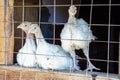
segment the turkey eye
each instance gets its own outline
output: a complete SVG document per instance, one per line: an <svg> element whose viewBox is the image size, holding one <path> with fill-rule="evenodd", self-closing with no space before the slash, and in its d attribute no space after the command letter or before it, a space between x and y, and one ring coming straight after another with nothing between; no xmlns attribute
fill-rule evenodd
<svg viewBox="0 0 120 80"><path fill-rule="evenodd" d="M36 29L36 27L33 28Z"/></svg>
<svg viewBox="0 0 120 80"><path fill-rule="evenodd" d="M27 27L27 25L24 26Z"/></svg>
<svg viewBox="0 0 120 80"><path fill-rule="evenodd" d="M49 58L46 59L49 60Z"/></svg>

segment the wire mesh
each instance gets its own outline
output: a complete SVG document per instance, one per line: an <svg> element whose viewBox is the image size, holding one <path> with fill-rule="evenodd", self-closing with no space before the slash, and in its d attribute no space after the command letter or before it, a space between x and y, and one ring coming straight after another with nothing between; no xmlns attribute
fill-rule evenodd
<svg viewBox="0 0 120 80"><path fill-rule="evenodd" d="M26 39L25 34L23 31L17 33L18 30L16 30L17 26L22 22L27 21L31 21L32 23L36 23L40 25L42 28L42 25L47 25L47 27L51 27L52 29L52 37L39 38L42 39L48 40L54 44L61 44L60 41L61 40L59 36L62 29L64 25L67 21L68 17L68 10L69 6L73 5L77 6L79 12L77 16L79 18L84 18L88 23L88 24L91 28L95 34L96 38L97 37L99 38L95 40L90 44L89 53L90 51L90 59L94 64L100 68L101 68L101 71L94 71L97 72L102 72L106 73L107 80L109 79L110 72L111 73L119 74L118 70L119 66L118 67L119 61L118 62L119 51L119 47L118 47L120 43L118 34L120 33L120 27L119 29L120 23L120 22L115 20L117 22L115 22L111 19L114 18L113 15L115 15L114 8L112 7L120 7L120 3L115 3L115 1L111 0L107 0L102 2L94 0L84 0L86 1L80 0L66 0L65 2L60 0L50 0L52 1L44 0L39 0L35 2L31 0L30 1L30 2L26 0L19 0L20 5L15 4L16 2L17 4L17 0L14 0L14 5L15 6L9 6L11 7L20 9L21 7L21 16L19 16L22 18L17 20L17 19L12 22L12 24L16 25L14 27L15 32L14 36L15 44L15 48L13 52L15 57L17 54L19 49L24 46L25 40ZM36 20L30 20L26 18L27 14L26 16L27 10L29 8L36 8L36 14L32 15L37 15L37 17L35 16ZM82 63L84 63L82 67L85 67L81 69L85 69L86 65L87 65L86 60L87 59L83 56L81 51L80 50L75 52L78 54L80 52L80 54L78 58L80 65L80 67ZM41 12L43 7L44 7L48 8L50 16L48 20L43 22L41 18L43 17L42 12ZM0 21L0 23L3 22L4 24L4 28L6 28L6 16L7 14L6 7L9 7L8 6L7 2L10 0L5 0L4 13L4 21ZM103 14L103 19L105 15L106 17L107 15L106 20L102 19L97 21L98 20L95 21L96 17L100 18L101 17L99 13L97 16L97 11L95 14L95 12L97 8L101 10L101 15ZM6 39L10 38L6 36L6 31L3 32L5 32L5 36L3 37L0 36L0 38L4 38ZM69 79L71 79L72 73L71 68L68 73L71 73L68 75L70 75ZM86 79L87 80L88 76L89 71L85 71ZM5 59L6 61L5 65L8 66L7 63L7 55L5 55ZM22 70L20 73L20 80L22 80ZM16 59L13 60L14 64L12 65L16 64ZM105 12L104 11L104 9L102 13L102 8L106 9ZM112 28L114 28L114 33L112 33ZM81 40L79 40L73 39L77 41L83 41ZM7 52L6 50L4 51L0 51L1 52ZM18 44L20 45L16 47L16 44ZM118 38L115 38L116 34ZM89 40L82 40L84 41L88 41ZM112 38L110 37L113 37L113 40L111 40ZM55 72L53 69L52 72ZM18 16L14 16L14 18L16 17ZM23 54L27 54L29 53L25 53ZM49 56L51 55L47 55L45 56ZM23 66L20 68L24 68ZM113 69L111 69L111 65ZM115 71L116 69L117 67L117 71ZM5 73L6 75L6 71L5 69ZM6 80L7 80L6 76L5 79ZM107 12L106 14L103 13ZM52 56L56 57L55 55ZM0 7L4 7L2 6L0 6ZM110 47L113 46L113 48ZM110 56L113 55L113 57ZM115 66L112 65L116 64L115 65ZM105 65L104 66L104 67L101 66ZM31 4L26 4L29 3ZM53 26L48 26L51 25ZM99 30L100 28L100 32ZM116 31L117 29L117 33Z"/></svg>

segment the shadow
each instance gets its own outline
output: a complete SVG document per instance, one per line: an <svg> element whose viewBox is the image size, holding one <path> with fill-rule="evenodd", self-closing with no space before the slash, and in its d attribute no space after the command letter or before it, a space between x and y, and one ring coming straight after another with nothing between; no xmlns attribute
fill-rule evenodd
<svg viewBox="0 0 120 80"><path fill-rule="evenodd" d="M50 15L49 10L47 7L42 7L41 10L41 19L39 19L39 21L44 23L45 24L40 24L42 32L43 35L47 42L52 43L53 43L53 38L52 40L53 36L53 26L54 25L45 23L43 22L48 22L49 20ZM39 15L40 15L40 14L39 13Z"/></svg>

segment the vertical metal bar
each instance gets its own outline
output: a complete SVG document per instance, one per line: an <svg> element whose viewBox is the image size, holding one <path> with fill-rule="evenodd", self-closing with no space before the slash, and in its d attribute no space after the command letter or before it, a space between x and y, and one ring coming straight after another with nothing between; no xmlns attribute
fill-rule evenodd
<svg viewBox="0 0 120 80"><path fill-rule="evenodd" d="M22 0L22 22L26 21L25 20L25 0ZM24 32L22 30L22 47L24 44ZM20 78L19 76L20 79L18 80L22 80L22 69L20 72ZM22 66L21 65L21 67L22 67Z"/></svg>
<svg viewBox="0 0 120 80"><path fill-rule="evenodd" d="M24 22L25 18L24 19L25 11L25 5L24 0L22 0L22 22Z"/></svg>
<svg viewBox="0 0 120 80"><path fill-rule="evenodd" d="M120 31L119 34L119 67L118 65L119 71L119 77L120 75Z"/></svg>
<svg viewBox="0 0 120 80"><path fill-rule="evenodd" d="M54 0L54 17L53 28L54 26L53 31L53 44L55 44L55 31L56 19L56 0ZM51 55L54 56L56 55ZM54 62L53 63L54 65ZM53 69L52 70L53 72Z"/></svg>
<svg viewBox="0 0 120 80"><path fill-rule="evenodd" d="M4 0L4 32L5 44L4 42L5 50L5 59L4 57L5 61L5 65L7 66L7 35L6 28L7 24L6 26L7 20L6 21L7 16L7 12L8 4L8 0Z"/></svg>
<svg viewBox="0 0 120 80"><path fill-rule="evenodd" d="M70 67L69 74L70 72L69 76L69 80L72 78L70 77L72 72L73 72L72 67ZM71 0L70 4L73 5L73 0ZM71 35L71 37L72 37L72 36ZM70 64L70 66L71 66L71 65Z"/></svg>
<svg viewBox="0 0 120 80"><path fill-rule="evenodd" d="M41 6L42 2L43 1L39 0L39 25L40 27L41 17Z"/></svg>
<svg viewBox="0 0 120 80"><path fill-rule="evenodd" d="M108 28L108 49L107 62L107 79L109 79L109 56L110 50L109 52L110 48L110 27L111 15L111 0L109 0L109 15Z"/></svg>
<svg viewBox="0 0 120 80"><path fill-rule="evenodd" d="M90 21L89 22L91 28L92 19L92 15L93 7L93 0L91 0L91 4L90 13Z"/></svg>
<svg viewBox="0 0 120 80"><path fill-rule="evenodd" d="M42 5L41 7L42 3L42 0L39 0L39 5L38 3L39 7L39 14L38 12L39 20L38 18L39 22L38 23L41 28L41 14L42 16L41 12L42 14L41 9ZM37 56L36 58L36 65L37 63ZM36 56L38 55L37 53ZM36 39L37 39L37 38L36 37ZM38 67L37 66L37 68L38 68Z"/></svg>
<svg viewBox="0 0 120 80"><path fill-rule="evenodd" d="M73 72L71 65L70 66L69 74L70 72L69 76L69 80L70 80L71 76L70 78L72 72ZM71 0L70 4L73 5L73 0ZM72 36L71 35L71 37L72 37Z"/></svg>
<svg viewBox="0 0 120 80"><path fill-rule="evenodd" d="M12 28L12 31L11 31L12 34L12 31L15 33L15 26L14 25L15 23L14 23L14 3L12 8L12 18L11 18L11 26L13 26L11 27ZM15 47L13 47L13 53L14 53L14 49ZM13 46L15 45L15 42L13 43ZM15 36L14 36L14 39L15 39ZM14 54L13 54L13 57L14 57ZM14 62L14 59L13 59L13 62ZM14 2L15 0L13 0ZM14 27L14 29L12 27ZM14 41L16 41L14 40Z"/></svg>
<svg viewBox="0 0 120 80"><path fill-rule="evenodd" d="M71 5L73 5L73 0L71 0Z"/></svg>
<svg viewBox="0 0 120 80"><path fill-rule="evenodd" d="M89 26L91 29L92 17L93 5L93 0L91 0L91 4L90 13L90 18L89 22L90 26ZM88 72L87 70L86 73L86 80L87 80ZM89 44L89 40L87 40L88 46ZM88 61L87 63L87 68L88 66ZM89 49L88 47L88 51L89 53ZM90 30L89 31L90 33ZM90 34L89 35L90 37ZM89 57L89 54L88 55Z"/></svg>
<svg viewBox="0 0 120 80"><path fill-rule="evenodd" d="M54 0L54 22L53 26L54 24L53 35L53 44L55 44L55 31L56 19L56 0Z"/></svg>
<svg viewBox="0 0 120 80"><path fill-rule="evenodd" d="M89 26L90 25L89 27L91 28L92 21L92 17L93 7L93 0L91 0L91 3L90 14ZM89 44L89 39L88 41L88 46ZM89 47L88 50L89 52ZM90 33L90 30L89 31ZM90 37L90 34L89 35ZM87 64L88 64L88 63L87 62Z"/></svg>
<svg viewBox="0 0 120 80"><path fill-rule="evenodd" d="M22 0L22 22L24 22L25 18L24 14L25 16L25 8L24 4L25 6L24 0ZM22 30L22 47L24 43L24 32Z"/></svg>
<svg viewBox="0 0 120 80"><path fill-rule="evenodd" d="M69 74L70 72L69 76L69 80L70 80L70 77L73 70L72 69L71 64L70 67ZM71 0L70 4L73 5L73 0ZM72 37L72 36L71 35L71 37Z"/></svg>
<svg viewBox="0 0 120 80"><path fill-rule="evenodd" d="M24 10L25 10L24 7L25 9L24 4L24 0L22 0L22 22L24 22L24 17L25 13ZM24 34L23 29L21 33L22 35L21 39L22 41L22 48L24 44ZM24 67L22 66L24 65L20 66L20 67Z"/></svg>
<svg viewBox="0 0 120 80"><path fill-rule="evenodd" d="M78 10L77 12L78 16L77 14L76 17L79 17L80 9L81 6L79 6L77 10ZM80 4L81 4L81 0L80 0Z"/></svg>

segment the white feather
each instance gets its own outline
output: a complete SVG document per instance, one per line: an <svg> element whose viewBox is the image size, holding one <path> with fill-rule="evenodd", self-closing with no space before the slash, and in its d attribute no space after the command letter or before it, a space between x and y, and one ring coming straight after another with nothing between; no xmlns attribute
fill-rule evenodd
<svg viewBox="0 0 120 80"><path fill-rule="evenodd" d="M74 66L76 65L75 62L76 64L75 59L75 50L78 49L76 50L82 49L84 53L87 58L89 64L87 70L97 69L99 68L97 68L93 65L92 64L89 59L89 52L88 54L89 50L89 45L92 39L93 41L95 38L95 37L92 33L92 31L85 20L81 18L80 19L76 19L75 16L75 15L77 11L76 9L77 9L73 4L71 7L70 5L69 11L68 9L69 15L68 21L64 26L64 27L61 32L61 36L60 34L62 46L65 51L70 52L72 57L73 57L74 62Z"/></svg>
<svg viewBox="0 0 120 80"><path fill-rule="evenodd" d="M34 44L33 40L29 39L26 39L26 41L23 47L20 49L18 54L17 55L17 61L20 66L29 67L35 67L35 50L32 48L36 46L32 44Z"/></svg>
<svg viewBox="0 0 120 80"><path fill-rule="evenodd" d="M30 31L29 29L30 33L31 33L35 34L36 38L37 46L36 55L37 53L37 61L40 66L42 66L43 69L48 69L61 70L68 69L73 66L73 62L71 57L69 53L66 52L58 45L51 44L46 42L44 38L38 25L36 24L34 24L30 26Z"/></svg>
<svg viewBox="0 0 120 80"><path fill-rule="evenodd" d="M35 67L36 65L36 61L35 63L36 57L35 56L36 46L34 41L33 36L32 34L29 34L30 37L27 37L24 45L19 51L17 55L17 62L20 66L29 67ZM24 22L17 27L20 28L27 33L28 29L31 24L30 22Z"/></svg>

